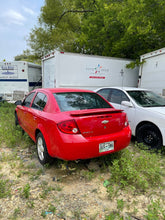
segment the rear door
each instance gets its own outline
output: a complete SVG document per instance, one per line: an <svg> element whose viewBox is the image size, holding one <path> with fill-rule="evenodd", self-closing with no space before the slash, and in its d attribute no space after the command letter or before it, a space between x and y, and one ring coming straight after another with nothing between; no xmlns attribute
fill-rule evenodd
<svg viewBox="0 0 165 220"><path fill-rule="evenodd" d="M131 128L133 129L134 123L136 112L136 110L134 106L132 107L125 106L121 104L123 102L121 101L126 101L131 102L129 98L126 93L125 94L122 90L114 88L106 88L108 89L103 89L97 92L109 101L114 107L114 108L124 110L126 112L129 122Z"/></svg>
<svg viewBox="0 0 165 220"><path fill-rule="evenodd" d="M129 107L121 104L123 102L121 101L126 101L131 102L129 98L122 90L116 89L111 89L109 96L109 101L115 108L123 110L126 112L130 126L133 130L134 122L135 118L136 110L134 106L133 107Z"/></svg>
<svg viewBox="0 0 165 220"><path fill-rule="evenodd" d="M43 82L43 88L55 88L56 86L56 80L55 73L56 75L55 59L57 58L53 57L48 58L50 59L47 58L42 61L42 68L43 66L42 70L43 76L42 74L43 80L42 80Z"/></svg>
<svg viewBox="0 0 165 220"><path fill-rule="evenodd" d="M28 126L29 132L30 135L34 137L35 137L35 132L36 128L38 125L38 124L43 122L44 118L43 111L47 102L47 96L42 92L38 92L35 97L33 101L30 110L29 108L29 112L28 114L29 120L30 122Z"/></svg>

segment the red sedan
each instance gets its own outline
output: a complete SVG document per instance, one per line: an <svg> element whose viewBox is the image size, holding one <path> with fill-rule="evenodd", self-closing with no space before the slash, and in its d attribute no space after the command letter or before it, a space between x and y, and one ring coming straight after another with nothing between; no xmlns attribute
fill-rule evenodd
<svg viewBox="0 0 165 220"><path fill-rule="evenodd" d="M104 98L94 92L86 90L70 89L36 89L29 93L23 101L16 101L17 106L15 110L15 119L16 125L19 124L22 128L36 143L39 160L41 164L49 163L54 158L60 158L66 160L72 160L92 158L115 152L120 150L128 146L131 137L131 133L126 114L121 110L117 110L110 105Z"/></svg>

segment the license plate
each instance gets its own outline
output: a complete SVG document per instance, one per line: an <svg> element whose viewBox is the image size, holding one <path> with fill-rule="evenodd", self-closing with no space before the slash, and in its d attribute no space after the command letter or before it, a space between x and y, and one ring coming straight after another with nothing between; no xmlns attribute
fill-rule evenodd
<svg viewBox="0 0 165 220"><path fill-rule="evenodd" d="M114 141L109 142L101 143L99 145L99 153L106 152L107 151L114 150Z"/></svg>

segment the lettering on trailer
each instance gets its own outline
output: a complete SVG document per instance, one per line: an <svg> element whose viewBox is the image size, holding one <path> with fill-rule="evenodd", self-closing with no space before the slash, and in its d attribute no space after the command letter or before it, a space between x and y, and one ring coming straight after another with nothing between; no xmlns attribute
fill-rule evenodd
<svg viewBox="0 0 165 220"><path fill-rule="evenodd" d="M107 68L105 68L101 65L99 64L94 67L92 67L90 66L86 67L86 72L87 70L90 79L105 79L107 74L109 73L109 69Z"/></svg>
<svg viewBox="0 0 165 220"><path fill-rule="evenodd" d="M3 79L18 78L18 70L16 65L12 65L11 63L3 63L3 65L0 65L0 78Z"/></svg>

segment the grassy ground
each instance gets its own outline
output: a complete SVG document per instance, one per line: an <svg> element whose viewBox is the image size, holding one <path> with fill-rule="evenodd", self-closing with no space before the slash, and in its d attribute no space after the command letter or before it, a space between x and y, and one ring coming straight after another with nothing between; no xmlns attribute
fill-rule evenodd
<svg viewBox="0 0 165 220"><path fill-rule="evenodd" d="M165 156L164 152L155 153L147 150L133 141L129 147L117 153L102 157L80 162L70 161L70 162L58 160L51 166L41 166L38 162L35 149L35 145L26 134L22 135L22 131L20 127L15 127L14 118L14 105L6 103L0 105L0 219L73 219L102 219L106 220L123 219L143 219L154 220L165 219Z"/></svg>

